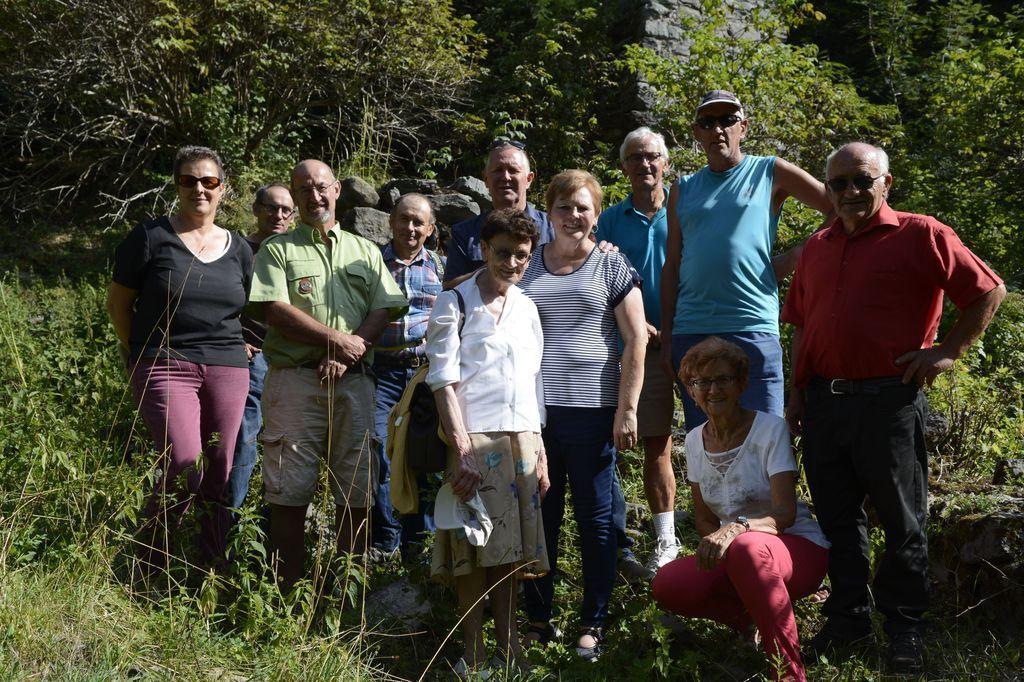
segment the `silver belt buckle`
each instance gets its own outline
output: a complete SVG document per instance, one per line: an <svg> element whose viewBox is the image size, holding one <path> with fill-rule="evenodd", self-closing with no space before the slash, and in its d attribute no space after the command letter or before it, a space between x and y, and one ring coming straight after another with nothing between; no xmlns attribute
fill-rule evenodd
<svg viewBox="0 0 1024 682"><path fill-rule="evenodd" d="M845 392L835 390L835 383L838 381L843 381L840 379L834 379L829 381L829 390L832 395L843 395Z"/></svg>

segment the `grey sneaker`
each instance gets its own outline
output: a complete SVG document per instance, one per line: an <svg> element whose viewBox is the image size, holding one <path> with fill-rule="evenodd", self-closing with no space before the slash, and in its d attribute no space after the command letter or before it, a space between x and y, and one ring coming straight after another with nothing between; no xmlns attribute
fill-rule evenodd
<svg viewBox="0 0 1024 682"><path fill-rule="evenodd" d="M646 565L646 569L652 573L652 578L662 566L677 558L679 552L680 546L677 539L673 537L670 542L660 537Z"/></svg>
<svg viewBox="0 0 1024 682"><path fill-rule="evenodd" d="M639 561L631 551L620 555L618 562L618 570L627 584L637 584L643 582L652 580L655 574L643 565Z"/></svg>

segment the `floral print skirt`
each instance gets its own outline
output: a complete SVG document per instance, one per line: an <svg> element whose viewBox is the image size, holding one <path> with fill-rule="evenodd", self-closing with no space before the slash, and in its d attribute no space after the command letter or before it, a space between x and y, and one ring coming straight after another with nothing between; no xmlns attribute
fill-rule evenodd
<svg viewBox="0 0 1024 682"><path fill-rule="evenodd" d="M536 467L542 443L540 434L532 432L469 433L482 479L478 491L493 525L493 530L486 544L480 548L470 545L462 530L437 530L434 539L431 572L433 578L444 581L470 573L475 568L512 564L519 567L518 576L524 578L539 577L550 570L544 534ZM455 456L453 450L449 450L449 460Z"/></svg>

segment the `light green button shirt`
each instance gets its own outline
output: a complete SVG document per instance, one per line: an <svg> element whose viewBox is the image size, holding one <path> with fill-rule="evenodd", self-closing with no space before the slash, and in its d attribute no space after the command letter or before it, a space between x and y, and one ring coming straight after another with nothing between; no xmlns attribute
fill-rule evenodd
<svg viewBox="0 0 1024 682"><path fill-rule="evenodd" d="M308 314L319 322L343 333L353 334L372 310L387 309L392 320L402 317L408 309L408 303L384 262L379 248L370 241L342 230L336 222L328 232L328 243L323 242L317 229L299 222L294 230L265 239L256 255L249 303L254 304L276 301L288 303ZM271 367L284 368L319 362L325 354L325 349L304 344L286 338L271 325L262 349ZM263 319L261 305L250 305L246 312L256 319ZM363 360L372 363L372 355Z"/></svg>

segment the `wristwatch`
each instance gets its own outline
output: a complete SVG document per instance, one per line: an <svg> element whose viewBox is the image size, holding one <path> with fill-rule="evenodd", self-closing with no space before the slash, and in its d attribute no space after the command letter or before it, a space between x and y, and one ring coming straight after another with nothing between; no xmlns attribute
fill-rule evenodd
<svg viewBox="0 0 1024 682"><path fill-rule="evenodd" d="M750 525L749 520L746 516L740 515L735 519L735 523L738 523L745 527L745 531L750 531Z"/></svg>

